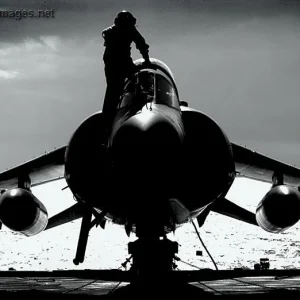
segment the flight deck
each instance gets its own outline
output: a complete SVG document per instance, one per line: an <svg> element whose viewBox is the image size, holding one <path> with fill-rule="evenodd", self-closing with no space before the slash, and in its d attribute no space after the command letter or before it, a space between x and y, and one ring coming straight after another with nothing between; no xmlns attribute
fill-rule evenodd
<svg viewBox="0 0 300 300"><path fill-rule="evenodd" d="M76 299L97 297L102 296L105 298L120 298L125 299L129 298L128 290L129 284L125 282L120 282L98 279L103 275L108 279L116 274L117 271L102 273L100 270L99 276L94 272L90 273L86 270L79 276L80 272L75 271L42 272L8 271L0 272L0 299L11 299L16 296L34 297L39 296L48 298L65 299ZM205 298L241 296L251 298L271 296L300 296L300 275L296 276L289 276L269 276L247 277L238 277L229 279L211 280L204 280L192 282L188 285L188 289L177 290L174 294L175 298L185 296L193 296ZM142 293L154 295L161 295L161 287L157 286L155 278L147 283L147 287ZM177 285L169 285L167 294L172 296L172 289ZM125 281L129 278L123 277ZM91 278L84 278L89 276Z"/></svg>

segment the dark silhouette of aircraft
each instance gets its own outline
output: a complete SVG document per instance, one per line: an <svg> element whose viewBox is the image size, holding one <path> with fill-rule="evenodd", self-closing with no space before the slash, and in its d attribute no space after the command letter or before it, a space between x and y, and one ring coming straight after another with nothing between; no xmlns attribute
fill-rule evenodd
<svg viewBox="0 0 300 300"><path fill-rule="evenodd" d="M125 83L113 124L107 147L103 147L105 134L102 113L98 111L83 121L74 133L67 145L6 171L0 173L0 188L4 189L0 198L0 219L3 224L12 230L31 236L82 217L82 222L74 264L83 263L90 228L100 225L104 230L107 219L124 227L128 236L134 231L138 239L128 245L128 250L132 257L132 268L127 273L130 282L137 282L142 278L171 278L180 272L174 270L178 244L167 239L166 235L185 223L196 219L200 227L204 224L208 214L212 211L258 226L267 231L274 233L279 233L294 225L300 219L300 195L299 191L300 169L276 160L231 142L217 123L206 114L189 107L187 103L180 100L174 78L169 68L162 62L156 59L151 59L151 64L144 65L142 60L135 61L136 71ZM256 215L231 202L225 197L236 177L240 176L272 183L272 187L257 206ZM48 219L46 207L31 192L32 187L62 178L66 180L76 202L72 207ZM230 272L228 273L187 273L186 282L205 276L211 278L228 278ZM124 279L124 271L121 275L114 274Z"/></svg>

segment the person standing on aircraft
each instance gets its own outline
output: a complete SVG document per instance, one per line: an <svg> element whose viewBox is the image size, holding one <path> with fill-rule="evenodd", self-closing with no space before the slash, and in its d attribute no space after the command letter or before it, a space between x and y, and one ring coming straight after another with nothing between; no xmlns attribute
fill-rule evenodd
<svg viewBox="0 0 300 300"><path fill-rule="evenodd" d="M103 31L102 35L104 39L104 43L105 49L103 57L105 68L104 67L107 85L102 112L108 129L109 131L114 114L118 104L119 98L121 94L125 79L134 73L135 66L131 57L131 43L134 42L144 59L146 63L150 63L149 56L149 46L145 41L144 37L140 34L136 27L136 18L129 12L123 10L117 14L113 25Z"/></svg>

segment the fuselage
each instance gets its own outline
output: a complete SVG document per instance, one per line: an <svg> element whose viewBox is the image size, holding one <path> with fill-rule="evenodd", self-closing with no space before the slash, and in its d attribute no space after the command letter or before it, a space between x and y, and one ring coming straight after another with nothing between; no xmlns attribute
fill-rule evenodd
<svg viewBox="0 0 300 300"><path fill-rule="evenodd" d="M70 188L77 200L90 204L115 222L121 224L130 224L134 227L138 223L163 226L168 231L198 215L206 206L227 193L234 179L235 171L230 143L221 128L208 116L200 112L181 105L173 75L166 64L151 58L151 65L144 66L141 61L136 61L136 73L126 80L114 120L107 148L103 147L105 132L102 113L98 112L87 118L74 133L67 148L65 160L65 176Z"/></svg>

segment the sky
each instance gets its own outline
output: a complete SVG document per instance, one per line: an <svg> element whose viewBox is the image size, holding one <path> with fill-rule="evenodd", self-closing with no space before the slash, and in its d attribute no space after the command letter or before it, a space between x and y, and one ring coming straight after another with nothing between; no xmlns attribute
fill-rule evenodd
<svg viewBox="0 0 300 300"><path fill-rule="evenodd" d="M101 1L83 0L18 0L6 1L0 0L0 10L20 9L53 10L54 18L0 18L0 87L1 95L0 140L0 170L14 166L52 149L66 144L75 129L89 115L102 108L105 85L102 56L104 49L101 31L111 25L116 14L123 9L129 10L136 16L138 28L150 46L150 55L167 63L173 72L177 83L181 100L187 101L190 106L205 112L218 122L232 141L252 148L286 162L300 166L299 98L300 58L300 7L296 1L272 0L240 1L194 0L138 0ZM133 45L133 59L141 57Z"/></svg>

